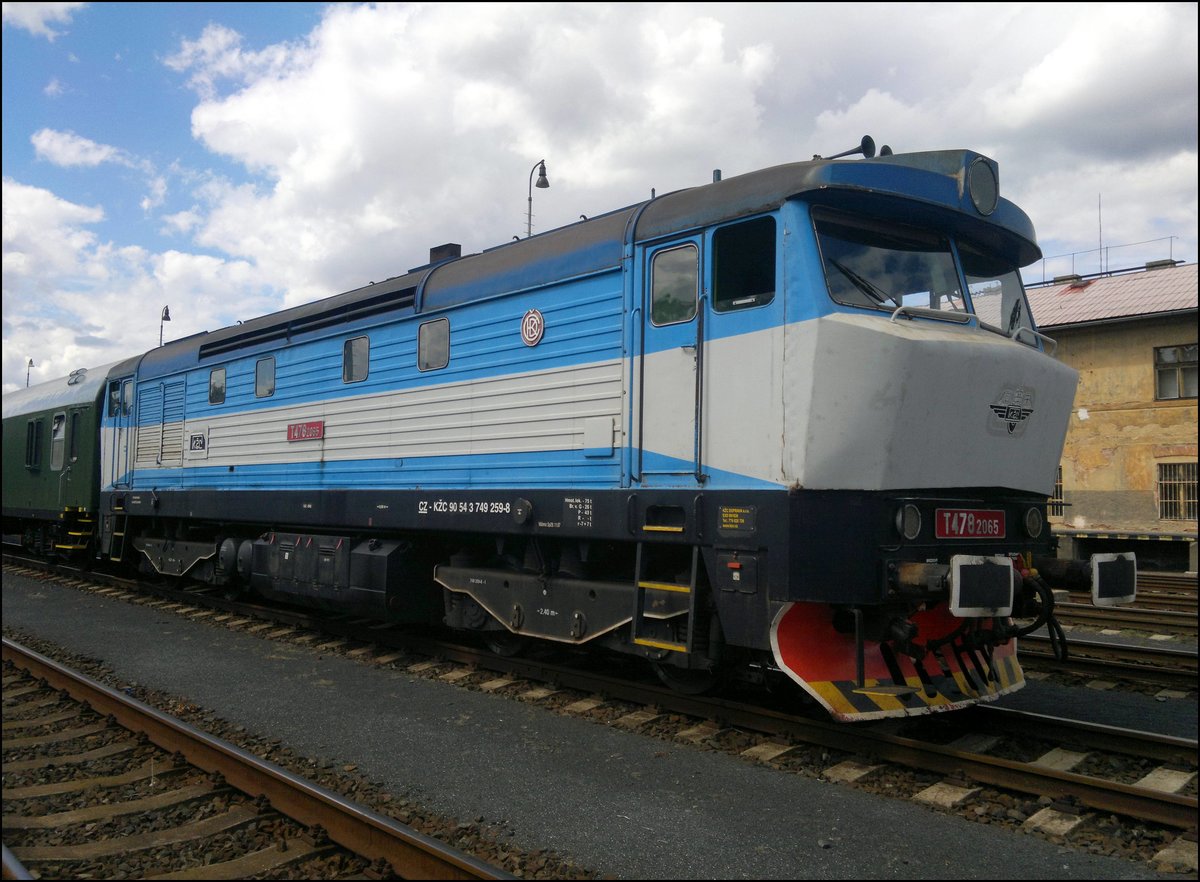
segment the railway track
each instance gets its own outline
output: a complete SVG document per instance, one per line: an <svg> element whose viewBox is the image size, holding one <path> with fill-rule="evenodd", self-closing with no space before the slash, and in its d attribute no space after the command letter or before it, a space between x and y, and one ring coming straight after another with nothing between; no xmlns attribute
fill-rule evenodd
<svg viewBox="0 0 1200 882"><path fill-rule="evenodd" d="M1073 635L1067 660L1055 659L1049 638L1036 634L1021 638L1019 644L1021 661L1035 669L1143 685L1151 689L1195 690L1198 674L1197 649L1082 640Z"/></svg>
<svg viewBox="0 0 1200 882"><path fill-rule="evenodd" d="M163 879L280 878L283 872L325 878L374 873L377 878L397 873L406 878L493 879L514 877L287 772L5 638L4 789L4 837L12 856L45 878L146 877Z"/></svg>
<svg viewBox="0 0 1200 882"><path fill-rule="evenodd" d="M1110 823L1096 818L1119 816L1135 823L1157 825L1163 843L1196 826L1196 741L1166 740L1142 733L1105 732L1110 748L1099 745L1097 732L1063 721L1031 720L1025 733L1017 731L1019 715L1008 713L1004 727L1011 731L996 740L998 717L972 712L867 726L848 726L728 700L686 697L649 683L594 672L593 666L546 658L499 658L475 647L420 638L364 620L286 612L281 619L264 607L260 623L246 606L221 616L204 614L210 602L220 609L230 601L189 591L183 596L149 601L159 609L197 616L279 639L306 643L325 653L341 653L368 664L402 668L411 674L536 702L598 722L739 754L750 760L872 788L872 779L894 780L898 770L923 786L905 784L912 798L948 808L969 800L977 813L988 801L1017 800L1025 809L1016 813L1030 829ZM121 587L98 589L112 596L127 594ZM1121 770L1115 777L1100 774L1109 768Z"/></svg>
<svg viewBox="0 0 1200 882"><path fill-rule="evenodd" d="M1195 612L1184 612L1166 609L1114 608L1097 607L1089 604L1067 602L1055 604L1055 614L1062 624L1079 625L1107 629L1126 629L1154 633L1162 633L1194 638L1197 634L1197 618Z"/></svg>

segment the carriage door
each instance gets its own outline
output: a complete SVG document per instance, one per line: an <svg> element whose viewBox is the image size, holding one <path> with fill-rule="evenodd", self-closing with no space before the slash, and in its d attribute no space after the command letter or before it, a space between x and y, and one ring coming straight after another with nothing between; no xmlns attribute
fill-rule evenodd
<svg viewBox="0 0 1200 882"><path fill-rule="evenodd" d="M639 472L643 484L679 484L679 476L691 476L698 483L702 481L700 439L703 366L703 323L704 307L701 284L702 239L695 237L646 250L642 285L644 323L640 382L641 390L639 412L640 440Z"/></svg>

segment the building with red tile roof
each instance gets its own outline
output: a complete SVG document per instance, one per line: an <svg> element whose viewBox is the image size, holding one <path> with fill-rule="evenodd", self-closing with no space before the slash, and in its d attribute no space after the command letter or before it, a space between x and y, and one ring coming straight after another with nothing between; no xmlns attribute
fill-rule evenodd
<svg viewBox="0 0 1200 882"><path fill-rule="evenodd" d="M1051 285L1028 288L1030 305L1040 332L1058 342L1053 355L1079 371L1080 379L1050 514L1064 555L1086 555L1101 551L1136 550L1143 569L1197 570L1197 265L1160 260L1140 271L1055 279Z"/></svg>

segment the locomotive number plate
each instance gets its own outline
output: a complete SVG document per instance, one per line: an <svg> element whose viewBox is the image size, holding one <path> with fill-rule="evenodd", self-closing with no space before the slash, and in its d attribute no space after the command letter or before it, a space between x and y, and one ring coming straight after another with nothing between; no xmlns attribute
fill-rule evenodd
<svg viewBox="0 0 1200 882"><path fill-rule="evenodd" d="M935 520L935 534L937 539L1001 539L1006 537L1006 520L1004 511L967 509L937 509Z"/></svg>

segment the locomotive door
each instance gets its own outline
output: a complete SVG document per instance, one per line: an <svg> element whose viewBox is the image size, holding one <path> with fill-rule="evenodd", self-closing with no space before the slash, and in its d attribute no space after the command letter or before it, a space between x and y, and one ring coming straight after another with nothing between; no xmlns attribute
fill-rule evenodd
<svg viewBox="0 0 1200 882"><path fill-rule="evenodd" d="M639 449L638 478L644 483L657 483L654 476L690 476L698 483L703 481L700 456L700 440L703 369L703 336L704 300L701 284L703 257L701 237L692 237L645 250L642 268L642 335L639 408ZM678 484L676 477L670 483Z"/></svg>
<svg viewBox="0 0 1200 882"><path fill-rule="evenodd" d="M109 479L114 487L128 487L132 478L133 456L133 408L134 380L131 378L110 382L108 410L109 423L112 427L111 438L112 447L107 458L110 470Z"/></svg>

